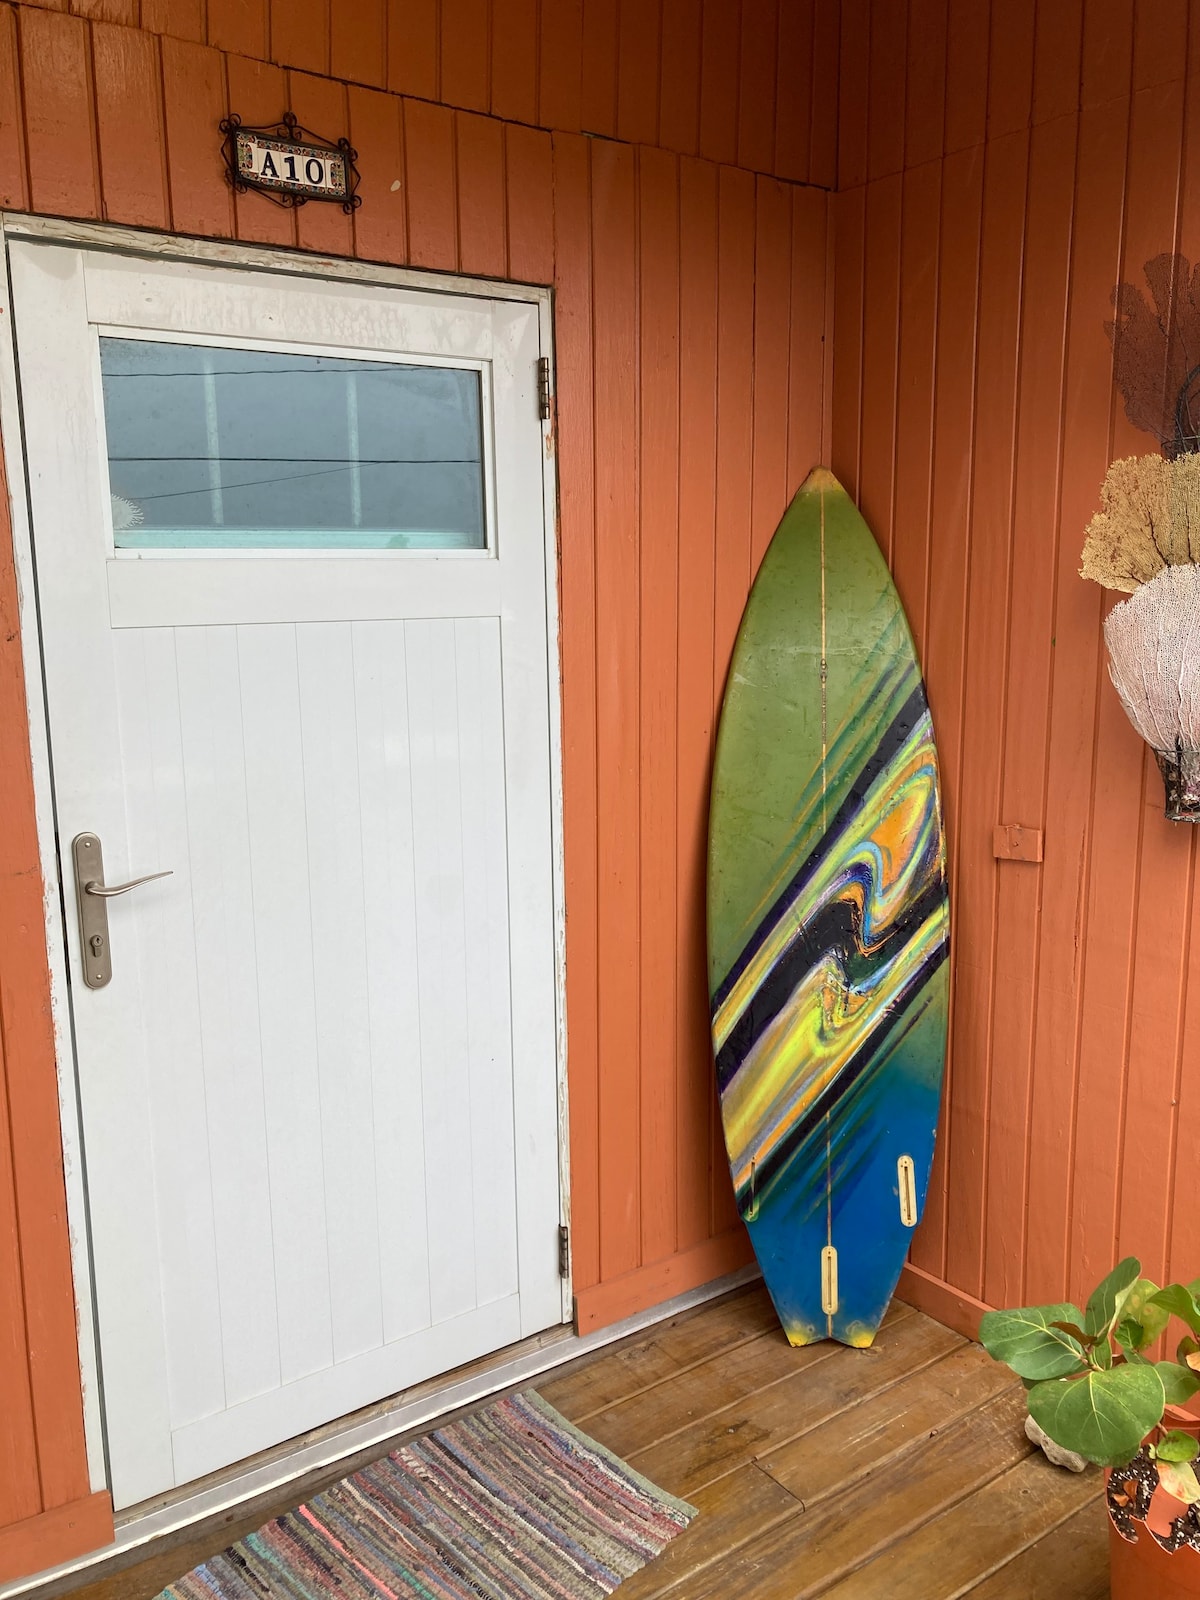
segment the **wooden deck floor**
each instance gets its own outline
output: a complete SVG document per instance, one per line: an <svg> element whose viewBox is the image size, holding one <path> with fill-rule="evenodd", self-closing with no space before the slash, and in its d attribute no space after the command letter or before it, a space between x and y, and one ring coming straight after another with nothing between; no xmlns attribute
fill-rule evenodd
<svg viewBox="0 0 1200 1600"><path fill-rule="evenodd" d="M695 1504L702 1514L662 1557L619 1589L620 1600L804 1600L818 1596L838 1600L1100 1600L1108 1594L1106 1530L1098 1472L1077 1476L1050 1467L1024 1440L1022 1390L977 1347L904 1305L894 1305L872 1350L859 1352L826 1343L794 1351L786 1344L763 1290L756 1287L670 1320L536 1384L553 1405L658 1483ZM76 1592L82 1600L147 1600L166 1584L249 1527L234 1526L188 1542Z"/></svg>

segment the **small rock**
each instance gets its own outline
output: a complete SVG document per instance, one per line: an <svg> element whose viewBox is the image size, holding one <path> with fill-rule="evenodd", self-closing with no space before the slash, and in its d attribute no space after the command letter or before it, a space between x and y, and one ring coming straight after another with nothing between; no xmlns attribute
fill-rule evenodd
<svg viewBox="0 0 1200 1600"><path fill-rule="evenodd" d="M1026 1415L1025 1432L1030 1441L1041 1448L1046 1457L1052 1464L1063 1467L1077 1473L1083 1472L1089 1464L1083 1456L1059 1445L1043 1430L1031 1415Z"/></svg>

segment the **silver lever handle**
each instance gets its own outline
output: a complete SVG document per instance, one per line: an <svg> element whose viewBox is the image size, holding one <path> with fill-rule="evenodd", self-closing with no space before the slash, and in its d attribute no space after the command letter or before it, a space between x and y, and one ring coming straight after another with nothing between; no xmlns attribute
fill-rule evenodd
<svg viewBox="0 0 1200 1600"><path fill-rule="evenodd" d="M120 885L105 886L101 841L95 833L81 833L71 841L77 896L83 983L91 989L103 989L113 978L108 918L107 900L126 893L141 885L173 874L169 870L149 874Z"/></svg>
<svg viewBox="0 0 1200 1600"><path fill-rule="evenodd" d="M86 894L107 899L124 894L144 884L173 874L173 869L142 876L122 885L114 886L105 886L98 880L92 880L85 883L83 887Z"/></svg>

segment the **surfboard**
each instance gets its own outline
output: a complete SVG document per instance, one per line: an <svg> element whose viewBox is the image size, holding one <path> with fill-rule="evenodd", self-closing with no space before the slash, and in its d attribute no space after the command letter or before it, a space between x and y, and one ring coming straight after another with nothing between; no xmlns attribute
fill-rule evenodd
<svg viewBox="0 0 1200 1600"><path fill-rule="evenodd" d="M708 944L712 1033L724 1134L737 1203L785 1331L793 1345L828 1337L857 1347L871 1344L897 1283L926 1195L933 1156L947 1037L949 906L937 756L926 692L900 597L869 528L836 477L820 468L804 482L773 537L749 597L735 646L721 713L712 783L708 875Z"/></svg>

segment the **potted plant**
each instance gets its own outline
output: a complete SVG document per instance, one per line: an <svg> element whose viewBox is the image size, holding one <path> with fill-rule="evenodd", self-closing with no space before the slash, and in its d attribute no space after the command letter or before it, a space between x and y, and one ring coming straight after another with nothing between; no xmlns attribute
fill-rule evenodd
<svg viewBox="0 0 1200 1600"><path fill-rule="evenodd" d="M1064 1303L989 1312L981 1320L979 1338L988 1353L1011 1368L1025 1382L1030 1417L1055 1444L1107 1469L1113 1600L1170 1600L1173 1596L1200 1595L1200 1418L1180 1410L1200 1389L1200 1281L1159 1287L1141 1275L1140 1262L1131 1256L1117 1265L1094 1290L1084 1311ZM1172 1357L1161 1358L1160 1343L1174 1317L1185 1326Z"/></svg>

